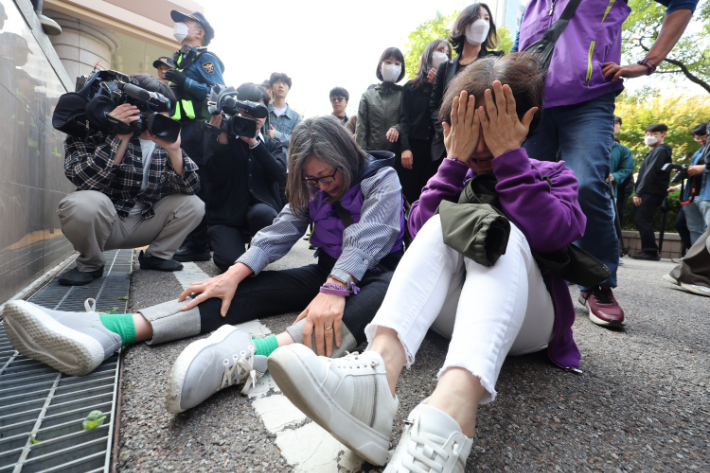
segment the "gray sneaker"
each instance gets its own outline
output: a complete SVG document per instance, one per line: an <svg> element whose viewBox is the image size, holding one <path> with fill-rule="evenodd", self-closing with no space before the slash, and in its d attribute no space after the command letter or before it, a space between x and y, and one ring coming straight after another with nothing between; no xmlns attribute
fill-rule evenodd
<svg viewBox="0 0 710 473"><path fill-rule="evenodd" d="M250 333L227 325L221 327L207 338L196 341L186 347L176 360L169 374L165 399L165 407L168 412L175 414L197 406L215 393L227 387L245 383L241 393L245 394L267 370L267 357L255 354L256 350Z"/></svg>
<svg viewBox="0 0 710 473"><path fill-rule="evenodd" d="M364 459L376 465L384 465L388 457L389 440L399 401L391 393L386 377L386 371L382 357L374 351L367 351L362 354L355 353L336 359L318 356L308 347L297 343L276 350L269 358L270 373L285 396L301 411Z"/></svg>
<svg viewBox="0 0 710 473"><path fill-rule="evenodd" d="M426 471L434 471L442 473L464 473L467 460L474 440L465 436L457 422L447 414L436 408L424 404L425 400L410 413L406 422L406 427L387 467L384 473L416 473Z"/></svg>
<svg viewBox="0 0 710 473"><path fill-rule="evenodd" d="M40 361L65 374L73 376L83 376L90 373L122 346L121 336L103 327L98 315L86 301L87 313L54 311L23 300L16 300L8 303L4 310L4 323L7 336L14 348L24 356Z"/></svg>

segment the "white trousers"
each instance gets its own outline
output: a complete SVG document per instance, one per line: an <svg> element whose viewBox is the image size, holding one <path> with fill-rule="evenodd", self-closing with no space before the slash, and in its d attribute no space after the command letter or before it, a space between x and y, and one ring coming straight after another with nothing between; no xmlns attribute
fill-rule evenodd
<svg viewBox="0 0 710 473"><path fill-rule="evenodd" d="M365 330L370 346L379 326L395 330L405 350L409 369L429 327L451 340L447 356L438 376L451 367L464 368L480 379L486 391L480 403L492 402L496 397L495 384L506 355L519 355L544 349L553 338L554 306L539 269L532 256L527 240L520 230L511 222L511 230L506 252L492 267L485 267L466 257L444 244L440 217L436 214L422 228L398 265L383 302L375 317Z"/></svg>

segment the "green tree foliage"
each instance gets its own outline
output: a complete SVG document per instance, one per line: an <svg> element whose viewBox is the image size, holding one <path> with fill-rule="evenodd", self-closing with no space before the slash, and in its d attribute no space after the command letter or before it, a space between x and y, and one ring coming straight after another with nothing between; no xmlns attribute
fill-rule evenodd
<svg viewBox="0 0 710 473"><path fill-rule="evenodd" d="M687 79L701 86L710 94L710 1L706 0L701 2L695 12L694 16L685 33L665 60L659 66L656 73L673 80ZM622 40L624 58L627 63L634 63L645 56L648 50L656 39L660 31L666 12L666 8L658 3L646 0L629 0L628 5L632 8L632 12L624 24Z"/></svg>
<svg viewBox="0 0 710 473"><path fill-rule="evenodd" d="M661 94L659 90L646 87L636 92L625 92L617 98L615 114L622 118L623 124L618 136L622 144L630 148L634 156L638 169L649 148L644 144L645 128L649 125L656 123L664 123L670 128L664 142L673 146L674 162L689 164L693 153L699 148L699 144L694 141L690 131L695 125L706 122L710 119L710 97L693 95L689 93L684 93L673 95Z"/></svg>
<svg viewBox="0 0 710 473"><path fill-rule="evenodd" d="M422 23L413 31L408 36L406 44L405 61L407 72L407 79L413 79L418 69L420 59L423 52L427 45L432 41L439 39L448 40L451 25L462 10L458 10L448 15L444 15L437 11L435 17ZM514 42L512 35L507 27L502 27L497 30L500 42L498 49L503 50L509 54ZM456 57L456 53L452 51L452 57Z"/></svg>

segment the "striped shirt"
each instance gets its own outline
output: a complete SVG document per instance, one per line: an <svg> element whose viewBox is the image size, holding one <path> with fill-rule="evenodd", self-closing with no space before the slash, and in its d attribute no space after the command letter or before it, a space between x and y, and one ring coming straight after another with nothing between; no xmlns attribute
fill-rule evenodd
<svg viewBox="0 0 710 473"><path fill-rule="evenodd" d="M343 235L343 252L333 268L347 272L360 281L367 270L373 270L381 260L390 253L399 236L402 207L401 186L395 170L389 166L381 169L373 176L362 181L361 187L363 203L360 221L346 228ZM308 214L298 218L287 203L272 224L258 232L252 240L250 248L236 261L250 267L256 275L268 265L284 256L305 232L312 221Z"/></svg>
<svg viewBox="0 0 710 473"><path fill-rule="evenodd" d="M89 137L85 142L69 135L65 141L65 160L64 164L65 176L80 190L93 190L101 192L109 197L113 203L120 218L125 218L136 203L145 204L142 214L143 219L154 217L153 204L165 196L175 194L194 195L200 188L199 178L196 172L198 167L183 150L183 177L173 169L167 151L156 145L146 175L147 183L145 190L141 189L144 180L143 161L140 141L136 138L131 138L120 164L114 164L115 157L122 140L115 136L98 133Z"/></svg>

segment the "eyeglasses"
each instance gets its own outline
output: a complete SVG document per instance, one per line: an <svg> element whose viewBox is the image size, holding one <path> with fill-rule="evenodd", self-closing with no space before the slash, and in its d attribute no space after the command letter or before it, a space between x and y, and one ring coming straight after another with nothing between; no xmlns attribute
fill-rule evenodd
<svg viewBox="0 0 710 473"><path fill-rule="evenodd" d="M345 101L345 99L344 97L334 96L335 97L331 97L330 100L333 103L338 102Z"/></svg>
<svg viewBox="0 0 710 473"><path fill-rule="evenodd" d="M302 178L302 181L306 184L310 186L316 186L319 182L325 184L329 184L335 182L335 176L337 172L337 168L332 175L322 177L318 178Z"/></svg>

